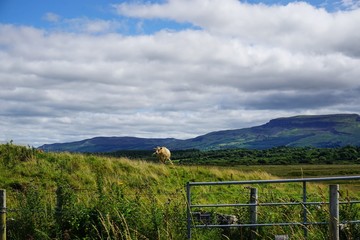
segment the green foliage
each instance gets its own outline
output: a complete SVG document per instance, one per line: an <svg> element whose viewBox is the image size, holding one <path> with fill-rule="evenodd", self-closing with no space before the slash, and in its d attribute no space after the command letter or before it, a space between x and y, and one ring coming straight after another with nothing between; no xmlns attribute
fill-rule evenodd
<svg viewBox="0 0 360 240"><path fill-rule="evenodd" d="M28 161L34 158L34 156L37 151L35 148L32 148L23 146L19 146L13 145L12 141L9 142L11 143L8 143L0 145L0 157L2 165L3 165L8 168L13 168L17 163L22 162Z"/></svg>
<svg viewBox="0 0 360 240"><path fill-rule="evenodd" d="M10 239L114 239L135 240L146 239L166 240L170 239L179 240L186 239L186 200L184 184L188 181L217 181L271 179L272 176L262 171L258 171L259 165L238 167L190 166L179 165L179 163L185 164L189 160L180 160L181 156L190 160L194 156L201 160L204 153L196 150L182 151L173 155L177 160L177 165L166 165L147 161L101 156L64 153L44 153L28 147L16 146L11 143L0 145L0 188L7 189L8 203L8 221L7 232ZM249 189L245 187L237 188L233 186L214 186L210 188L201 187L193 191L194 202L203 203L215 203L220 201L224 203L247 202ZM301 195L293 185L266 188L258 185L260 194L259 202L267 202L278 200L288 202ZM259 221L265 222L274 221L298 221L301 217L302 206L286 206L273 213L267 208L259 209ZM221 229L193 229L193 238L200 240L230 238L247 239L250 231L244 227L241 231ZM250 160L253 156L270 163L271 151L255 152L251 150L240 150L236 152L229 150L225 151L209 151L208 161L216 160L221 164L226 153L233 157L240 156ZM263 237L273 237L273 233L290 233L296 239L302 239L302 227L274 228L259 228L258 234ZM249 208L223 208L209 211L219 211L235 215L244 223L249 221ZM346 205L341 208L341 215L343 219L359 218L359 207ZM320 207L311 209L313 220L322 221L327 218L326 208ZM318 200L327 197L323 186L311 185L307 187ZM348 238L359 235L359 228L354 225L345 225L342 234ZM327 229L315 228L309 232L313 239L326 239ZM298 152L299 160L306 156L314 157L314 152ZM280 148L276 152L283 154L289 153L292 149ZM344 199L351 199L354 194L350 192L341 194ZM350 147L341 150L347 154L354 154L354 149ZM279 165L282 171L290 166ZM325 152L321 152L322 156L327 156Z"/></svg>
<svg viewBox="0 0 360 240"><path fill-rule="evenodd" d="M286 147L282 146L264 150L248 149L231 149L215 150L201 151L196 149L182 150L176 150L172 151L172 160L178 164L186 164L226 166L243 165L276 165L299 164L355 164L360 163L360 146L348 146L336 148L331 148L295 147ZM149 161L158 161L152 155L152 151L131 151L127 150L125 151L118 151L111 153L100 154L105 156L124 157L135 159L143 159Z"/></svg>
<svg viewBox="0 0 360 240"><path fill-rule="evenodd" d="M33 185L31 185L23 192L15 192L14 196L17 201L16 210L13 215L17 217L8 219L8 235L10 239L47 239L48 233L52 232L52 230L55 225L52 214L53 205L51 200L46 196L46 192L40 189Z"/></svg>

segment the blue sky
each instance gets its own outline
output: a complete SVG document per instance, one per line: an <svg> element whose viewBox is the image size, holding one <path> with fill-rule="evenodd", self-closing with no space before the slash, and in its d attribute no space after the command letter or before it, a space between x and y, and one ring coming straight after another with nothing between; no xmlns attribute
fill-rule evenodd
<svg viewBox="0 0 360 240"><path fill-rule="evenodd" d="M91 0L81 0L77 1L65 0L36 0L32 1L22 0L1 0L0 5L0 22L5 23L21 25L29 25L40 28L49 29L56 27L65 19L75 19L82 18L93 19L112 20L126 23L126 28L121 28L117 29L118 32L129 35L146 34L151 34L164 28L177 30L187 28L191 28L195 27L188 23L182 23L165 19L145 19L130 18L117 14L113 5L132 1L113 1ZM48 14L52 14L58 18L57 22L51 21L47 18ZM137 24L141 21L143 28L140 33L137 29ZM150 3L151 1L145 1L145 3ZM154 2L162 2L160 1L152 1Z"/></svg>
<svg viewBox="0 0 360 240"><path fill-rule="evenodd" d="M267 1L203 0L137 1L65 0L0 0L0 116L0 142L14 141L15 143L36 146L48 143L74 141L99 136L171 137L184 139L219 130L243 128L263 124L273 118L309 114L360 113L360 31L360 0L320 1Z"/></svg>
<svg viewBox="0 0 360 240"><path fill-rule="evenodd" d="M139 34L136 31L136 24L140 19L127 18L116 13L114 5L125 3L163 3L166 1L119 1L113 0L109 1L97 0L80 0L76 1L68 0L35 0L31 1L23 0L0 0L0 22L21 25L29 25L40 28L50 28L54 26L54 22L50 22L46 19L46 15L50 13L54 14L59 17L59 21L62 19L74 19L79 18L100 19L109 20L126 21L128 27L127 31L122 30L121 32L127 34ZM175 29L176 30L195 27L188 23L182 23L165 19L142 19L145 33L150 34L163 28ZM311 1L303 1L317 8L324 8L330 12L349 9L353 6L359 5L359 1L344 1L345 2L331 0L315 0ZM279 0L281 1L265 0L261 1L257 0L242 1L249 4L284 5L297 1ZM349 7L344 3L348 2Z"/></svg>

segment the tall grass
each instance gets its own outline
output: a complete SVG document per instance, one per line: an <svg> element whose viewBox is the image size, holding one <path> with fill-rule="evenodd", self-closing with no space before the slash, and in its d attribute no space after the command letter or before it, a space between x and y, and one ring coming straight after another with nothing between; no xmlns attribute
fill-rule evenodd
<svg viewBox="0 0 360 240"><path fill-rule="evenodd" d="M244 171L239 169L199 166L175 166L121 158L113 158L64 153L44 153L28 147L17 146L10 144L0 145L0 188L7 189L8 201L8 239L113 239L136 240L144 239L165 240L186 240L186 205L185 182L190 181L216 181L272 179L273 176L263 171ZM199 203L220 203L248 202L249 190L246 186L214 186L212 187L200 187L193 191L193 201ZM302 195L295 185L259 186L259 202L269 202L273 200L288 202ZM244 228L228 230L216 229L193 229L193 239L203 240L210 239L247 239L250 230ZM301 221L301 207L286 206L274 213L267 208L259 209L259 221L266 222L275 221ZM271 227L258 228L259 239L273 239L274 234L288 233L295 239L303 239L302 226L298 227ZM219 211L235 215L244 223L248 222L249 213L247 208L208 209L212 212ZM327 220L327 208L323 206L315 206L309 214L309 219L319 221ZM321 200L327 197L326 186L311 184L309 190L316 200ZM344 219L359 218L359 207L347 205L342 208L341 213ZM309 228L310 239L327 239L327 229L320 227ZM358 227L353 225L343 226L342 235L355 240L360 234ZM354 193L342 192L343 199L350 198Z"/></svg>

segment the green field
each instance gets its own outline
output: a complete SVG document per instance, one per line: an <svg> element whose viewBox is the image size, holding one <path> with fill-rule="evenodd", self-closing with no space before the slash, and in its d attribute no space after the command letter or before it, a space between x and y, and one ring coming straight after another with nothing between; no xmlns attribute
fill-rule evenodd
<svg viewBox="0 0 360 240"><path fill-rule="evenodd" d="M323 165L260 165L238 166L232 167L232 168L241 170L245 172L258 171L263 171L278 177L283 178L297 178L320 177L342 176L347 175L345 176L355 175L360 175L360 164L335 165L321 164Z"/></svg>
<svg viewBox="0 0 360 240"><path fill-rule="evenodd" d="M187 206L185 186L188 181L203 181L260 180L282 178L312 177L359 174L359 165L255 165L217 166L195 165L166 165L156 162L124 158L65 153L46 153L30 148L3 143L0 147L0 188L7 190L7 231L9 239L112 239L135 240L145 239L154 240L186 240L186 212ZM200 187L193 191L193 200L198 203L241 202L246 203L249 199L249 186L220 186L218 187ZM301 188L296 184L283 184L279 185L258 186L260 202L278 201L285 202L301 199ZM276 212L266 208L259 209L259 222L287 221L301 221L302 206L281 207ZM193 239L199 240L216 239L229 239L223 236L228 235L230 239L248 239L249 229L245 228L231 234L221 229L194 230ZM273 228L260 228L258 232L260 239L274 239L274 234L288 233L292 239L303 239L303 227L275 227ZM328 186L321 184L308 184L309 201L324 201L328 196ZM220 211L227 214L235 214L241 222L247 222L249 218L249 208L228 208L226 209L196 209L200 211ZM328 217L328 210L325 206L319 205L310 210L309 221L326 221ZM344 206L340 211L342 218L360 219L360 206ZM328 239L327 228L315 227L308 230L312 240ZM352 226L341 231L343 239L353 239L360 234L360 226ZM360 195L354 187L346 188L341 186L341 202Z"/></svg>

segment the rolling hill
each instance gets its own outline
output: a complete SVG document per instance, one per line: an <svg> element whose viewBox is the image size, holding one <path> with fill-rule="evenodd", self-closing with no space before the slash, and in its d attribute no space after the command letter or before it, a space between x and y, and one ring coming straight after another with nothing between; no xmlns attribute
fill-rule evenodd
<svg viewBox="0 0 360 240"><path fill-rule="evenodd" d="M272 119L266 124L249 128L238 129L213 132L190 139L183 140L171 138L148 138L126 137L96 137L75 142L48 144L38 147L46 151L90 152L112 152L120 150L150 150L157 146L163 145L175 150L186 149L198 149L203 150L237 148L260 149L266 149L281 146L300 147L309 146L321 148L331 148L349 145L360 146L360 116L357 114L334 114L330 115L306 115L283 118Z"/></svg>

